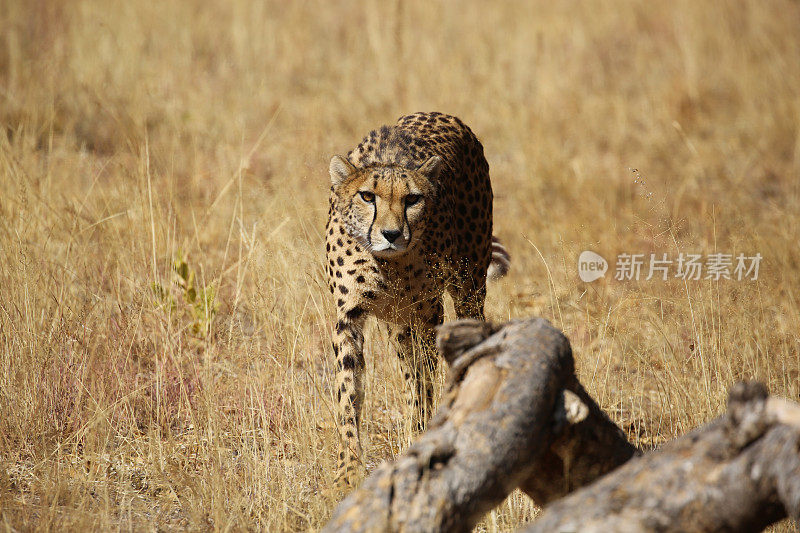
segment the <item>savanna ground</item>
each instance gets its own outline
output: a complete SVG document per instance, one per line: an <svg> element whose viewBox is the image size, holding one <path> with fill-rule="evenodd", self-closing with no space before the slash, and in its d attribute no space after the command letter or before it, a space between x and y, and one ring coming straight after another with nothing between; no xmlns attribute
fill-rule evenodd
<svg viewBox="0 0 800 533"><path fill-rule="evenodd" d="M164 529L316 530L335 506L330 330L333 310L322 274L329 157L350 150L366 131L414 110L438 110L461 116L484 142L495 189L495 229L514 257L509 277L490 287L486 314L493 320L539 315L550 319L570 336L582 381L635 442L649 447L686 432L721 413L729 385L743 377L764 380L772 392L797 400L800 389L800 90L800 4L792 1L487 3L481 2L332 2L7 0L0 4L0 523L5 530ZM408 442L398 370L380 330L368 337L366 452L370 466L399 452ZM613 280L617 253L666 253L674 260L680 252L763 255L758 280ZM517 493L482 522L480 530L507 531L535 516L535 506ZM577 277L576 259L587 248L611 261L606 278L587 285Z"/></svg>

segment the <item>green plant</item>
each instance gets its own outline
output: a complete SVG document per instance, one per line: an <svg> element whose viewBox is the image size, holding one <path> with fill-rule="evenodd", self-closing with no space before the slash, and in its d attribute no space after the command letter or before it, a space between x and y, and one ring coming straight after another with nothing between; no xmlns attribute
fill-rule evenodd
<svg viewBox="0 0 800 533"><path fill-rule="evenodd" d="M172 288L165 288L160 282L153 282L152 289L156 297L157 305L169 309L170 315L178 319L182 317L188 317L189 323L188 330L197 337L205 339L210 333L212 323L218 309L215 286L202 283L198 285L195 269L188 263L188 255L179 250L178 251L172 265Z"/></svg>

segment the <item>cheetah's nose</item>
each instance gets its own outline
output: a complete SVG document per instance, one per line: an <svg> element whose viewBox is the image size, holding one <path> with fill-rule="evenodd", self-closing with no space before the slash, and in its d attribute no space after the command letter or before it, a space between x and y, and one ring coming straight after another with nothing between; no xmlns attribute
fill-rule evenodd
<svg viewBox="0 0 800 533"><path fill-rule="evenodd" d="M401 234L402 232L399 230L382 230L381 232L384 237L389 243L393 243Z"/></svg>

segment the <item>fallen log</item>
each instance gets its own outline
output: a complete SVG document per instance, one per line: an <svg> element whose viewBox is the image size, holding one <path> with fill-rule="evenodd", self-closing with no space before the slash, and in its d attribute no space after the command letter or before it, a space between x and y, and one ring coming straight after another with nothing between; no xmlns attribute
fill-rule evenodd
<svg viewBox="0 0 800 533"><path fill-rule="evenodd" d="M685 532L759 531L788 515L796 521L800 518L800 406L778 398L768 397L765 387L758 383L738 383L729 392L728 409L723 416L653 452L632 460L594 483L550 505L525 532L632 532L636 531Z"/></svg>
<svg viewBox="0 0 800 533"><path fill-rule="evenodd" d="M518 486L542 506L552 502L525 532L616 531L757 531L787 516L800 521L800 405L769 396L760 383L737 384L731 390L726 414L706 425L641 457L576 380L570 346L565 337L545 320L515 321L500 327L477 321L458 321L441 327L437 347L451 365L442 405L426 431L403 455L375 470L363 484L338 507L325 531L465 531Z"/></svg>
<svg viewBox="0 0 800 533"><path fill-rule="evenodd" d="M589 483L629 460L639 452L586 392L576 378L570 344L563 334L542 318L511 322L499 327L479 321L465 320L441 326L437 343L440 353L451 365L442 404L426 430L403 455L378 467L361 486L340 504L324 531L463 531L473 526L484 514L502 501L513 489L520 487L542 505Z"/></svg>

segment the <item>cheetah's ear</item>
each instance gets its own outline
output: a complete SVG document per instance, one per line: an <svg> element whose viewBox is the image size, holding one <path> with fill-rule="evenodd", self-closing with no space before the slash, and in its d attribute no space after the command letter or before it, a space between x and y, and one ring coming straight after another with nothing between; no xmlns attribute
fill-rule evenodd
<svg viewBox="0 0 800 533"><path fill-rule="evenodd" d="M349 176L356 171L356 168L348 161L344 158L338 155L334 155L330 162L329 170L332 186L337 187Z"/></svg>
<svg viewBox="0 0 800 533"><path fill-rule="evenodd" d="M435 181L439 176L442 166L442 158L436 155L434 155L425 161L416 171L419 172L426 176L430 180Z"/></svg>

